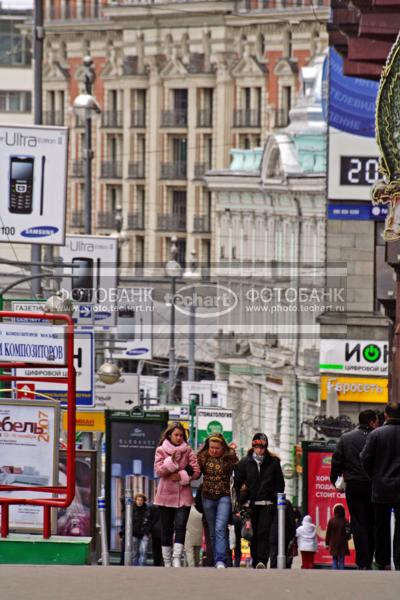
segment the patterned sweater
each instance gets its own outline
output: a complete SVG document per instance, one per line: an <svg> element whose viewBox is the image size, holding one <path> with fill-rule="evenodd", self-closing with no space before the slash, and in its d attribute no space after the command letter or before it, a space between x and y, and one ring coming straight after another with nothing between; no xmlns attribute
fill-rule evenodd
<svg viewBox="0 0 400 600"><path fill-rule="evenodd" d="M234 467L238 461L236 454L233 450L230 450L229 455L216 458L212 457L207 454L202 454L198 455L198 462L203 475L202 494L203 497L216 500L224 496L230 496L230 482Z"/></svg>

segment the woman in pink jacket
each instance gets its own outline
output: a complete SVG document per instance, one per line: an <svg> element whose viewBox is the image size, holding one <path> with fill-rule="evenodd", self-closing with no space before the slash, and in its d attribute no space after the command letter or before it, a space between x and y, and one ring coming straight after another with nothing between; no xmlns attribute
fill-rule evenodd
<svg viewBox="0 0 400 600"><path fill-rule="evenodd" d="M186 431L181 423L174 423L165 430L155 454L155 472L159 479L154 503L160 507L161 521L162 553L165 567L180 567L185 540L186 526L193 500L190 482L200 476L200 470L195 453L188 444Z"/></svg>

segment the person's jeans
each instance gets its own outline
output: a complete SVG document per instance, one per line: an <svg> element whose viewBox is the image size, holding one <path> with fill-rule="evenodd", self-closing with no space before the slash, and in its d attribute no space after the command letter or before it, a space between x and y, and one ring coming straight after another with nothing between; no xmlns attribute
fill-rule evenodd
<svg viewBox="0 0 400 600"><path fill-rule="evenodd" d="M203 497L203 506L204 514L206 518L214 551L214 558L215 564L219 562L226 564L227 560L228 541L227 534L227 528L228 522L231 516L232 508L231 500L230 496L224 496L216 500Z"/></svg>
<svg viewBox="0 0 400 600"><path fill-rule="evenodd" d="M186 528L191 506L183 506L178 508L170 507L160 506L161 528L161 538L162 546L172 546L173 542L183 544L185 543Z"/></svg>
<svg viewBox="0 0 400 600"><path fill-rule="evenodd" d="M133 555L133 560L132 562L133 566L141 566L145 565L147 553L147 548L149 539L148 536L138 537L134 536L132 545Z"/></svg>
<svg viewBox="0 0 400 600"><path fill-rule="evenodd" d="M344 568L345 556L333 556L332 559L332 569L335 570L343 570Z"/></svg>

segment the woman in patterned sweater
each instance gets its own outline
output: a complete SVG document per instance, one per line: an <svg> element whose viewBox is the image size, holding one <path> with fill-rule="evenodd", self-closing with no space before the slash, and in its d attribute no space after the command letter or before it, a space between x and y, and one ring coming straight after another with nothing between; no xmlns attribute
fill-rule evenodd
<svg viewBox="0 0 400 600"><path fill-rule="evenodd" d="M214 434L208 437L204 445L197 454L198 462L203 475L202 496L204 515L207 521L214 552L214 560L216 568L225 568L228 546L227 527L232 511L230 488L231 477L235 466L238 461L235 451L235 443L229 446L221 434Z"/></svg>

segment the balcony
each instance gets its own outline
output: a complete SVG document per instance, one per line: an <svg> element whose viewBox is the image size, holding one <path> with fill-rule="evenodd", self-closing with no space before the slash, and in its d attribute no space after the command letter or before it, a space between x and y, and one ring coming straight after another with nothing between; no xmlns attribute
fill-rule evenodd
<svg viewBox="0 0 400 600"><path fill-rule="evenodd" d="M78 159L80 160L73 160L72 163L72 177L77 177L81 178L85 176L84 175L85 164L83 159Z"/></svg>
<svg viewBox="0 0 400 600"><path fill-rule="evenodd" d="M173 163L161 163L161 170L160 179L187 179L187 162L175 162Z"/></svg>
<svg viewBox="0 0 400 600"><path fill-rule="evenodd" d="M100 173L101 178L113 178L113 179L122 177L122 163L119 161L102 161L101 164L101 175Z"/></svg>
<svg viewBox="0 0 400 600"><path fill-rule="evenodd" d="M200 128L207 128L212 127L212 111L208 109L200 109L202 110L198 110L197 117L197 126Z"/></svg>
<svg viewBox="0 0 400 600"><path fill-rule="evenodd" d="M116 224L115 221L115 214L111 212L99 212L97 215L97 226L98 228L107 229L114 229Z"/></svg>
<svg viewBox="0 0 400 600"><path fill-rule="evenodd" d="M132 230L143 230L144 228L144 215L141 213L130 213L129 215L128 213L127 224L127 229Z"/></svg>
<svg viewBox="0 0 400 600"><path fill-rule="evenodd" d="M164 214L158 215L157 224L158 230L163 231L173 231L186 232L186 215L171 214Z"/></svg>
<svg viewBox="0 0 400 600"><path fill-rule="evenodd" d="M143 110L134 110L132 111L131 112L131 127L134 128L144 128L146 123L146 118L145 111Z"/></svg>
<svg viewBox="0 0 400 600"><path fill-rule="evenodd" d="M122 111L103 111L101 117L102 127L107 128L122 128L123 124L123 115Z"/></svg>
<svg viewBox="0 0 400 600"><path fill-rule="evenodd" d="M43 116L43 125L58 126L64 126L65 116L63 111L44 111Z"/></svg>
<svg viewBox="0 0 400 600"><path fill-rule="evenodd" d="M84 225L83 215L83 211L81 210L79 211L72 211L71 214L71 226L77 228L82 228Z"/></svg>
<svg viewBox="0 0 400 600"><path fill-rule="evenodd" d="M187 109L178 109L176 110L166 111L162 111L161 118L161 127L187 127Z"/></svg>
<svg viewBox="0 0 400 600"><path fill-rule="evenodd" d="M200 178L204 176L205 172L211 168L208 163L204 162L199 162L194 164L194 177L196 178Z"/></svg>
<svg viewBox="0 0 400 600"><path fill-rule="evenodd" d="M234 110L234 127L243 128L247 128L260 127L260 114L259 110L255 109L248 110L247 109Z"/></svg>
<svg viewBox="0 0 400 600"><path fill-rule="evenodd" d="M211 217L208 213L203 215L194 215L193 226L193 232L196 233L210 233L211 231Z"/></svg>
<svg viewBox="0 0 400 600"><path fill-rule="evenodd" d="M128 164L128 176L129 178L138 179L142 179L145 177L145 173L144 162L138 162L130 161Z"/></svg>

